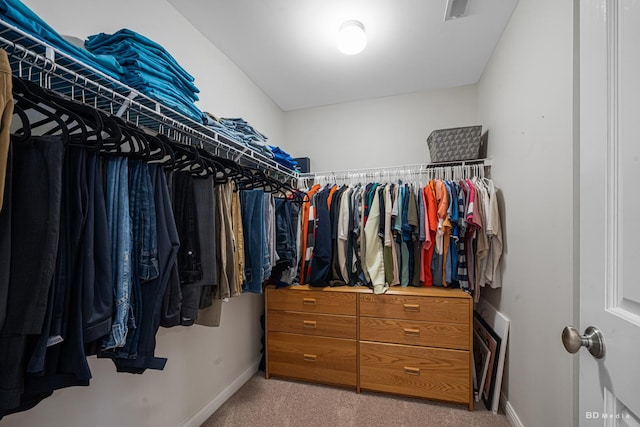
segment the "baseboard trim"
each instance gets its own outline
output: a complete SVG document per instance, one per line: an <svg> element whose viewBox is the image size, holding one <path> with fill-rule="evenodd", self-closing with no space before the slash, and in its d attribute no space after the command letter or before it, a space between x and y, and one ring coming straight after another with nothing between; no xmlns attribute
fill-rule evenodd
<svg viewBox="0 0 640 427"><path fill-rule="evenodd" d="M505 414L508 420L512 427L524 427L524 426L511 404L507 400L505 395L501 393L501 406L503 406Z"/></svg>
<svg viewBox="0 0 640 427"><path fill-rule="evenodd" d="M235 393L258 371L262 356L254 361L248 369L241 374L238 378L225 388L225 389L206 404L193 416L182 424L181 427L199 427Z"/></svg>

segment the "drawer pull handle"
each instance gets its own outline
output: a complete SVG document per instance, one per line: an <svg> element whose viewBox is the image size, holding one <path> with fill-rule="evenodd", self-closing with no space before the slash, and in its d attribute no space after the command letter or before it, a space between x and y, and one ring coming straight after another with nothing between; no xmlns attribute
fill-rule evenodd
<svg viewBox="0 0 640 427"><path fill-rule="evenodd" d="M304 327L309 328L316 328L316 321L312 321L306 320L304 322L303 320Z"/></svg>
<svg viewBox="0 0 640 427"><path fill-rule="evenodd" d="M421 330L417 329L404 328L404 332L406 336L418 336L420 335L420 331Z"/></svg>
<svg viewBox="0 0 640 427"><path fill-rule="evenodd" d="M406 311L415 312L419 312L420 310L420 305L418 304L406 304L405 302L404 306L404 310Z"/></svg>
<svg viewBox="0 0 640 427"><path fill-rule="evenodd" d="M303 304L306 305L315 305L316 303L316 299L314 298L303 298Z"/></svg>
<svg viewBox="0 0 640 427"><path fill-rule="evenodd" d="M420 374L420 369L418 368L408 367L404 367L405 374L419 376Z"/></svg>
<svg viewBox="0 0 640 427"><path fill-rule="evenodd" d="M303 356L305 361L309 361L313 362L316 361L317 355L313 354L304 354L304 356Z"/></svg>

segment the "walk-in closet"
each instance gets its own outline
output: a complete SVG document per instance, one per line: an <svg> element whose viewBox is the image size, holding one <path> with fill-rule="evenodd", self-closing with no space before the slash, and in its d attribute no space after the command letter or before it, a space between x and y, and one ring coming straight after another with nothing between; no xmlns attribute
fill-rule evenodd
<svg viewBox="0 0 640 427"><path fill-rule="evenodd" d="M469 0L390 1L184 0L91 1L0 0L0 375L0 426L244 427L249 426L541 426L637 425L640 421L639 370L634 364L640 332L640 299L634 279L638 231L632 214L640 203L632 187L638 179L637 89L640 6L633 1Z"/></svg>

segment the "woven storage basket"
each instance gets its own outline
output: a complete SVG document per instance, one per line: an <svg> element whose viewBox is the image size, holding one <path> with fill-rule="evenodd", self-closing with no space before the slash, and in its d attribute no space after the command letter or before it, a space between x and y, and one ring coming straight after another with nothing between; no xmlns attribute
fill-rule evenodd
<svg viewBox="0 0 640 427"><path fill-rule="evenodd" d="M445 162L465 160L473 160L479 158L481 143L482 126L472 126L434 130L427 139L428 148L432 162Z"/></svg>

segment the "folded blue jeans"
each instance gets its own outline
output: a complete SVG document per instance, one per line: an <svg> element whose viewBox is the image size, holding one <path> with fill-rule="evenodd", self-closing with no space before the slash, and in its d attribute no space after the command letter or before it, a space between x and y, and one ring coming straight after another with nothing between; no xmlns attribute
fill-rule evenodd
<svg viewBox="0 0 640 427"><path fill-rule="evenodd" d="M204 115L204 122L205 126L209 127L214 131L231 140L239 143L244 144L241 138L241 134L236 132L230 131L229 129L212 118L211 118L209 114L205 112Z"/></svg>
<svg viewBox="0 0 640 427"><path fill-rule="evenodd" d="M46 42L59 49L63 52L112 77L119 80L123 72L122 68L108 58L102 58L95 55L68 42L28 7L18 0L0 0L0 15L5 21Z"/></svg>
<svg viewBox="0 0 640 427"><path fill-rule="evenodd" d="M143 46L149 51L161 56L166 56L171 60L175 62L175 59L167 52L165 48L156 42L132 30L124 28L112 34L108 34L102 33L90 36L88 38L86 42L87 47L93 50L126 41ZM184 69L183 73L192 78Z"/></svg>
<svg viewBox="0 0 640 427"><path fill-rule="evenodd" d="M97 35L89 36L85 43L85 47L90 51L95 53L108 54L121 53L114 56L125 57L129 57L122 52L138 53L145 56L155 56L164 60L182 76L188 80L193 81L194 77L181 67L173 57L162 47L153 41L151 45L140 41L141 38L148 40L139 34L126 29L122 29L113 36L101 33ZM133 33L132 36L125 32Z"/></svg>
<svg viewBox="0 0 640 427"><path fill-rule="evenodd" d="M183 91L196 94L201 91L195 86L193 82L173 73L167 73L167 67L160 67L158 63L139 59L121 59L119 63L126 69L128 74L135 72L139 72L144 74L148 74L154 77L164 80L172 82L179 85ZM127 79L132 76L127 75Z"/></svg>
<svg viewBox="0 0 640 427"><path fill-rule="evenodd" d="M187 89L184 86L177 82L170 80L170 76L167 78L160 78L148 73L136 70L132 70L125 76L125 83L133 88L141 90L147 87L156 88L156 89L173 95L185 102L192 103L200 99L198 97L194 92Z"/></svg>
<svg viewBox="0 0 640 427"><path fill-rule="evenodd" d="M198 91L193 83L195 79L187 73L173 60L169 60L164 56L159 56L151 52L147 51L144 47L133 45L127 42L122 42L121 44L107 48L102 48L92 52L95 54L100 54L113 56L121 66L126 67L132 65L141 65L148 69L155 69L157 73L168 73L174 76L178 80Z"/></svg>
<svg viewBox="0 0 640 427"><path fill-rule="evenodd" d="M199 123L203 123L203 113L192 103L188 103L169 94L157 90L153 88L148 88L139 91L151 98L195 121Z"/></svg>

